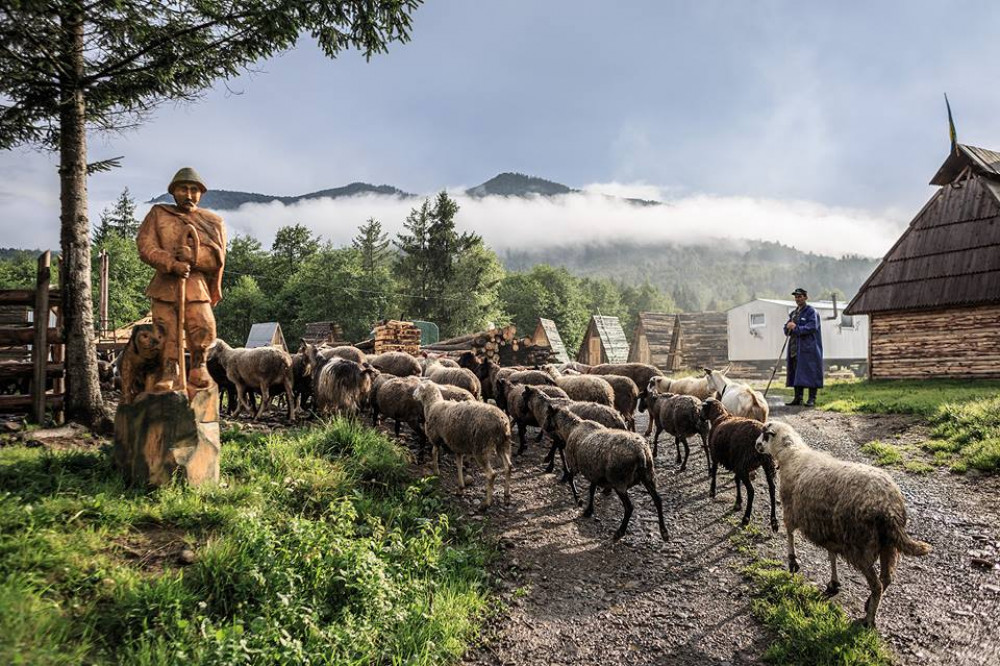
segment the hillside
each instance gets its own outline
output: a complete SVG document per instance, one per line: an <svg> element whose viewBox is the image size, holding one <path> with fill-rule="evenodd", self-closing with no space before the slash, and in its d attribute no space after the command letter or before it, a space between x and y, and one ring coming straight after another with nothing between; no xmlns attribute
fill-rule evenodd
<svg viewBox="0 0 1000 666"><path fill-rule="evenodd" d="M849 256L841 259L808 253L775 242L724 240L720 239L703 245L613 243L609 244L588 244L536 250L509 250L501 256L508 270L525 270L536 264L545 263L566 267L571 273L586 277L607 277L632 285L640 285L647 281L672 296L679 307L687 311L722 310L758 297L788 297L793 288L800 286L806 288L814 299L828 296L835 290L841 299L852 296L879 262L876 258Z"/></svg>
<svg viewBox="0 0 1000 666"><path fill-rule="evenodd" d="M342 187L327 189L296 196L282 196L226 190L209 190L203 197L199 205L209 209L220 210L234 210L247 203L268 203L276 201L286 205L290 205L305 200L325 198L337 198L368 194L385 196L406 197L415 196L389 185L373 185L366 183L356 182ZM173 203L172 197L165 193L146 203Z"/></svg>
<svg viewBox="0 0 1000 666"><path fill-rule="evenodd" d="M536 195L551 196L571 193L577 191L565 185L544 179L523 174L506 172L500 174L481 184L466 190L466 194L471 197L500 196L523 196Z"/></svg>

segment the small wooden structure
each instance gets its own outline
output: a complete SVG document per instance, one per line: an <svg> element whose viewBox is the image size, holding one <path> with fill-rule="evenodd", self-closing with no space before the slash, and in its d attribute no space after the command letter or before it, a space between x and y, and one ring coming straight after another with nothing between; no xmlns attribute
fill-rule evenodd
<svg viewBox="0 0 1000 666"><path fill-rule="evenodd" d="M570 360L556 324L553 320L544 318L539 318L534 333L531 338L532 344L539 346L546 346L550 347L556 363L566 363Z"/></svg>
<svg viewBox="0 0 1000 666"><path fill-rule="evenodd" d="M342 327L335 322L326 321L324 322L311 322L306 324L304 333L302 338L306 343L313 344L319 344L324 343L336 345L337 344L348 344L344 337Z"/></svg>
<svg viewBox="0 0 1000 666"><path fill-rule="evenodd" d="M288 352L288 348L279 322L253 323L245 345L246 349L267 346L276 346Z"/></svg>
<svg viewBox="0 0 1000 666"><path fill-rule="evenodd" d="M789 315L796 307L795 301L759 298L728 310L728 360L734 365L728 375L736 377L768 377L776 363L778 355L785 343L784 327ZM836 301L808 301L820 317L825 369L849 369L856 375L866 372L869 327L868 317L863 315L852 316L844 313Z"/></svg>
<svg viewBox="0 0 1000 666"><path fill-rule="evenodd" d="M629 345L618 317L610 316L593 315L586 331L576 361L590 365L595 365L605 363L626 363L629 356Z"/></svg>
<svg viewBox="0 0 1000 666"><path fill-rule="evenodd" d="M959 378L1000 378L1000 153L957 143L930 183L938 188L861 288L844 312L850 315L870 315L869 376L873 379L942 377Z"/></svg>
<svg viewBox="0 0 1000 666"><path fill-rule="evenodd" d="M0 381L15 387L15 394L0 395L0 412L28 412L36 423L43 423L48 406L54 410L57 421L61 421L65 394L65 351L63 343L61 295L59 290L51 288L51 254L47 250L38 258L36 289L0 290L0 306L7 308L7 313L15 313L17 308L31 313L31 323L15 317L12 325L0 325L0 346L10 360L0 363ZM51 379L51 392L47 385Z"/></svg>
<svg viewBox="0 0 1000 666"><path fill-rule="evenodd" d="M728 361L726 313L714 312L694 313L640 313L628 361L651 364L665 371L674 371L684 369L716 368L726 365Z"/></svg>

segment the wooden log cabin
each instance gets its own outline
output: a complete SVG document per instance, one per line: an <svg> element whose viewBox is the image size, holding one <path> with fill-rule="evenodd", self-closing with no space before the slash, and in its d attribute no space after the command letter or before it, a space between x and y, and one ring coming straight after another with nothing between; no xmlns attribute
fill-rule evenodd
<svg viewBox="0 0 1000 666"><path fill-rule="evenodd" d="M848 315L865 314L870 316L869 376L873 379L928 378L1000 378L1000 153L957 143L930 183L939 188L885 256L845 311Z"/></svg>
<svg viewBox="0 0 1000 666"><path fill-rule="evenodd" d="M728 363L727 315L723 312L701 312L697 313L641 313L638 318L628 362L649 363L667 372L685 369L700 369L706 367L720 369Z"/></svg>

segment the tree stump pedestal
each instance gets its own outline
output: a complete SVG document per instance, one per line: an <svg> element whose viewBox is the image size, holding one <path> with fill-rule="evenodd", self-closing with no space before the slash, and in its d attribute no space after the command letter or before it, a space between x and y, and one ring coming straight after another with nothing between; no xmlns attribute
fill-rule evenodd
<svg viewBox="0 0 1000 666"><path fill-rule="evenodd" d="M183 392L145 393L138 396L133 403L119 406L116 413L113 457L116 465L131 484L157 487L168 485L175 477L193 485L219 481L219 460L220 440L218 387L213 383L209 388L193 391L190 401Z"/></svg>

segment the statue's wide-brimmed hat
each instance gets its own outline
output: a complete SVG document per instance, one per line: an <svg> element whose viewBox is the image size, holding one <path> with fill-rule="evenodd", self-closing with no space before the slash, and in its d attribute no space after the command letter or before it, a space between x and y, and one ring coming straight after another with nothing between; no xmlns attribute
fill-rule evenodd
<svg viewBox="0 0 1000 666"><path fill-rule="evenodd" d="M171 193L175 185L181 182L191 182L195 183L203 194L207 191L207 187L202 179L195 169L190 167L183 167L175 174L167 189L168 193Z"/></svg>

